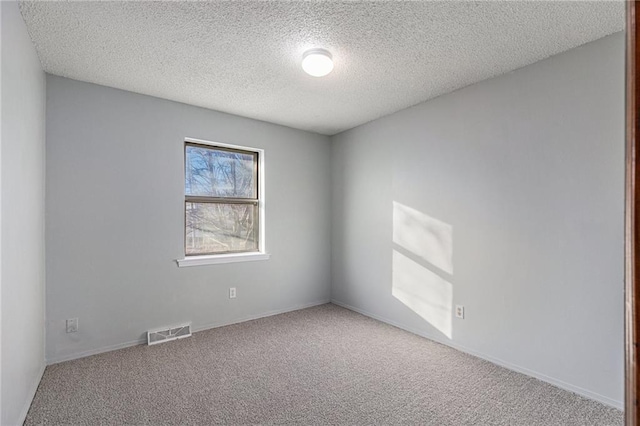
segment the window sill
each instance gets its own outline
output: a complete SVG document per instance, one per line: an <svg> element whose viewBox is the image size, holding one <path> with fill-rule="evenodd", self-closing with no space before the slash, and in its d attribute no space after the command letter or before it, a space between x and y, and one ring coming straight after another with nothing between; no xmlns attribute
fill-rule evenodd
<svg viewBox="0 0 640 426"><path fill-rule="evenodd" d="M271 254L259 252L253 252L251 253L239 253L215 255L192 256L186 257L183 259L178 259L177 262L179 267L185 267L218 264L242 262L268 260Z"/></svg>

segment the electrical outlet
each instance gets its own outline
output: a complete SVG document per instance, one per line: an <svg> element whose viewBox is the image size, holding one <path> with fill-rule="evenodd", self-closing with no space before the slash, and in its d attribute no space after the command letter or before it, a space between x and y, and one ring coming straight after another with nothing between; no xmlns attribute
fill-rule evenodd
<svg viewBox="0 0 640 426"><path fill-rule="evenodd" d="M456 305L455 314L457 318L464 319L464 306L462 305Z"/></svg>
<svg viewBox="0 0 640 426"><path fill-rule="evenodd" d="M66 332L69 333L74 333L78 331L79 323L79 322L78 318L74 318L70 319L66 319Z"/></svg>
<svg viewBox="0 0 640 426"><path fill-rule="evenodd" d="M236 298L236 288L234 287L230 288L229 289L229 298L231 299Z"/></svg>

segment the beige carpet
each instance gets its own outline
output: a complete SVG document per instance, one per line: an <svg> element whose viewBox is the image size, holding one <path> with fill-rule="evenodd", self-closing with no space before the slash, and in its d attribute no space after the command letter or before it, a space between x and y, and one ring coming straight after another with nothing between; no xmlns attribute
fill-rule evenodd
<svg viewBox="0 0 640 426"><path fill-rule="evenodd" d="M338 424L493 425L623 425L623 416L621 412L526 376L511 371L333 305L325 305L198 333L190 338L150 347L138 346L47 367L25 424L99 425L142 424Z"/></svg>

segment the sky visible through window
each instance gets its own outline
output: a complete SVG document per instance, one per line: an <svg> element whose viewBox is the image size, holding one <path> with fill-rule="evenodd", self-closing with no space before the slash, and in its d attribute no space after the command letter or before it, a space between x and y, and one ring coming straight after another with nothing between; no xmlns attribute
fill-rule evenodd
<svg viewBox="0 0 640 426"><path fill-rule="evenodd" d="M255 155L251 153L242 153L198 147L187 145L186 153L187 159L185 190L186 195L216 197L257 198L254 169Z"/></svg>

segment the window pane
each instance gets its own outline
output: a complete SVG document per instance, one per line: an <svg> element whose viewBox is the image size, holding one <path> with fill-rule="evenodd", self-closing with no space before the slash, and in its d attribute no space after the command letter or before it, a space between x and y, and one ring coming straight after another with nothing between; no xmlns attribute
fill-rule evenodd
<svg viewBox="0 0 640 426"><path fill-rule="evenodd" d="M226 252L253 251L258 251L257 224L257 206L253 204L201 203L192 203L186 202L186 251L187 255L200 254L209 254Z"/></svg>
<svg viewBox="0 0 640 426"><path fill-rule="evenodd" d="M257 199L257 153L243 153L191 145L186 145L186 171L185 187L186 195L199 196L245 198Z"/></svg>

